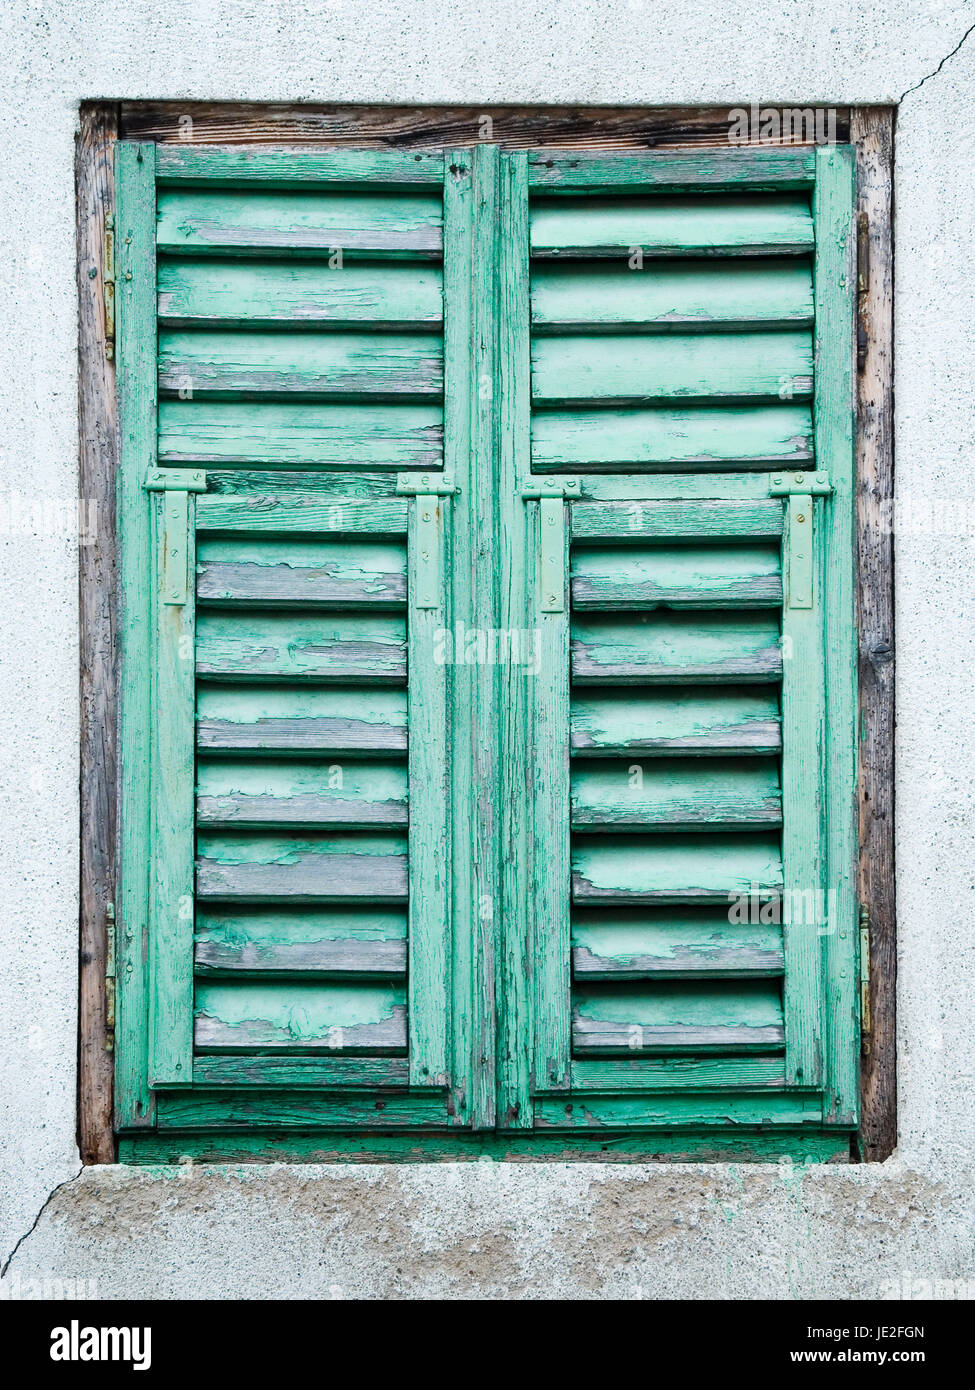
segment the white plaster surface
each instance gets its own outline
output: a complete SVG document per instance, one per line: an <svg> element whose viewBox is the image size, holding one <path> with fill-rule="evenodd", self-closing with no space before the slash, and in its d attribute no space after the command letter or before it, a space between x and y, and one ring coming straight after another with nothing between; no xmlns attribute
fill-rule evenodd
<svg viewBox="0 0 975 1390"><path fill-rule="evenodd" d="M899 493L971 502L975 296L975 133L973 4L944 0L844 4L837 0L784 0L772 7L650 0L545 0L537 5L336 0L128 0L5 0L0 18L0 623L0 1261L20 1242L1 1291L34 1278L93 1278L103 1296L704 1296L884 1296L894 1280L975 1281L975 850L972 647L975 628L975 538L897 536L897 725L900 1149L887 1165L824 1169L488 1164L138 1171L79 1168L75 1134L77 875L77 572L72 542L11 527L11 493L72 502L77 495L73 147L79 101L90 98L482 103L698 104L899 102L896 162L896 456Z"/></svg>

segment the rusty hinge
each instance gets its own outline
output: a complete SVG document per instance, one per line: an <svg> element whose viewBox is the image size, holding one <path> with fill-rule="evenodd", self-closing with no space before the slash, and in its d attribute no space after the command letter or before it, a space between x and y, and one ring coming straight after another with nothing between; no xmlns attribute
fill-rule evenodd
<svg viewBox="0 0 975 1390"><path fill-rule="evenodd" d="M866 212L861 211L857 218L857 369L860 375L865 371L868 344L868 334L864 319L864 301L869 291L870 275L870 257L869 220Z"/></svg>
<svg viewBox="0 0 975 1390"><path fill-rule="evenodd" d="M110 1052L114 1050L116 1003L116 947L115 908L114 903L108 902L105 909L107 947L106 945L106 1028L105 1049Z"/></svg>
<svg viewBox="0 0 975 1390"><path fill-rule="evenodd" d="M103 278L105 337L105 353L108 360L113 360L115 349L115 223L114 214L107 213L105 219L102 274Z"/></svg>
<svg viewBox="0 0 975 1390"><path fill-rule="evenodd" d="M870 953L869 908L861 905L859 915L859 954L860 968L859 973L860 991L861 1049L863 1056L869 1056L871 1049L870 970Z"/></svg>

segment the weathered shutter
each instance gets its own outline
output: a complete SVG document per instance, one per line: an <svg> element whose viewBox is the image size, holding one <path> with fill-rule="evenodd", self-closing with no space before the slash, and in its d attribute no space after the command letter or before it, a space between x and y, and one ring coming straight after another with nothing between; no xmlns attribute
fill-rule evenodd
<svg viewBox="0 0 975 1390"><path fill-rule="evenodd" d="M852 158L845 147L600 156L581 153L237 150L121 144L118 153L122 767L116 1098L122 1157L460 1153L465 1130L475 1152L839 1155L856 1120L857 1036L854 772L852 361Z"/></svg>
<svg viewBox="0 0 975 1390"><path fill-rule="evenodd" d="M597 1136L657 1130L648 1147L694 1150L676 1131L748 1134L733 1147L798 1144L810 1153L840 1152L857 1113L856 905L853 898L852 299L852 160L848 150L725 152L676 156L541 156L530 161L521 230L530 258L530 399L514 400L531 433L529 495L527 604L543 636L530 739L532 872L528 895L536 1127Z"/></svg>
<svg viewBox="0 0 975 1390"><path fill-rule="evenodd" d="M467 1063L451 1032L455 990L466 1000L472 985L451 949L446 665L437 662L435 635L447 621L446 542L452 485L444 479L443 156L170 149L122 144L118 150L120 329L123 773L117 1115L126 1156L179 1152L192 1133L233 1131L237 1151L269 1151L274 1133L341 1132L464 1125Z"/></svg>

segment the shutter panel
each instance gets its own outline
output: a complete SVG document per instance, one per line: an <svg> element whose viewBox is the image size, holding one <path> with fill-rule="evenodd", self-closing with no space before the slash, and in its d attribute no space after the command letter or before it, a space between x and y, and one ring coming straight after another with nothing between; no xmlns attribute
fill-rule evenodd
<svg viewBox="0 0 975 1390"><path fill-rule="evenodd" d="M766 159L766 151L727 156L541 157L530 160L522 220L530 280L530 401L514 402L531 436L531 473L519 480L528 501L526 605L539 627L543 654L531 727L533 875L529 895L535 1124L544 1131L743 1128L839 1134L856 1124L856 909L849 880L853 861L852 446L852 167L848 149L823 149Z"/></svg>
<svg viewBox="0 0 975 1390"><path fill-rule="evenodd" d="M162 149L122 144L118 150L120 273L121 529L123 578L123 816L117 1121L121 1133L442 1127L466 1123L453 1098L468 1086L450 1033L454 990L472 991L451 950L446 666L435 659L435 636L448 619L446 567L451 486L444 484L443 157Z"/></svg>
<svg viewBox="0 0 975 1390"><path fill-rule="evenodd" d="M121 144L118 155L122 759L116 1108L123 1158L375 1155L588 1153L840 1156L856 1121L857 1039L854 793L852 159L844 146L614 156L553 153L239 150Z"/></svg>

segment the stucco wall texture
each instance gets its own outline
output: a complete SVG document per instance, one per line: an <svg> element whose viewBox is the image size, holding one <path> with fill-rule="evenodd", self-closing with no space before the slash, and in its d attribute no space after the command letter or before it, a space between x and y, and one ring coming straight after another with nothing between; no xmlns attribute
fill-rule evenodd
<svg viewBox="0 0 975 1390"><path fill-rule="evenodd" d="M78 493L73 149L79 101L94 98L446 103L725 104L896 103L896 464L899 495L972 509L973 373L975 369L975 100L975 4L943 0L781 0L776 6L721 6L705 0L542 0L534 6L461 0L128 0L6 0L0 20L0 180L0 399L4 408L0 441L0 872L3 946L0 973L0 1296L26 1296L46 1281L78 1279L104 1297L883 1297L975 1293L975 850L972 647L975 630L975 541L968 533L897 537L897 883L899 914L899 1150L887 1164L857 1167L471 1164L80 1170L76 1141L78 799L77 554L74 539L24 528L14 495L74 503Z"/></svg>

